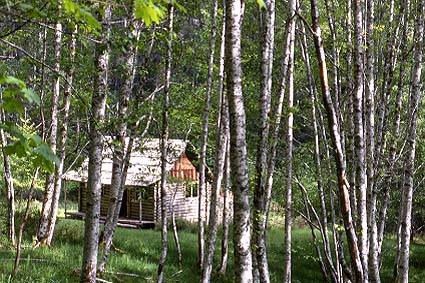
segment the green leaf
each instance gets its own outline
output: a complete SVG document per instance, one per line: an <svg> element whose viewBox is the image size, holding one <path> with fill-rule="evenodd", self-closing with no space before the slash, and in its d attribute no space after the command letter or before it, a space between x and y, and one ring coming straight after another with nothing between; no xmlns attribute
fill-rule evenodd
<svg viewBox="0 0 425 283"><path fill-rule="evenodd" d="M13 97L6 97L2 99L4 100L3 101L1 105L3 108L7 113L11 113L15 112L22 113L23 111L23 104L20 100Z"/></svg>
<svg viewBox="0 0 425 283"><path fill-rule="evenodd" d="M22 94L23 92L25 98L26 98L28 102L33 103L33 102L38 106L40 105L41 101L38 95L32 90L28 88L23 88L22 90Z"/></svg>
<svg viewBox="0 0 425 283"><path fill-rule="evenodd" d="M21 80L15 77L11 76L5 76L7 77L0 78L0 83L12 84L18 86L20 88L25 88L26 86L26 84Z"/></svg>
<svg viewBox="0 0 425 283"><path fill-rule="evenodd" d="M34 150L37 154L41 156L47 161L54 164L59 165L60 162L58 157L54 154L50 147L45 143L44 142L34 149Z"/></svg>
<svg viewBox="0 0 425 283"><path fill-rule="evenodd" d="M144 21L147 26L151 26L152 22L159 23L161 19L165 17L164 7L163 7L159 5L155 5L152 0L135 0L135 17Z"/></svg>
<svg viewBox="0 0 425 283"><path fill-rule="evenodd" d="M262 8L266 9L267 8L263 0L257 0L257 4L258 4L260 8Z"/></svg>

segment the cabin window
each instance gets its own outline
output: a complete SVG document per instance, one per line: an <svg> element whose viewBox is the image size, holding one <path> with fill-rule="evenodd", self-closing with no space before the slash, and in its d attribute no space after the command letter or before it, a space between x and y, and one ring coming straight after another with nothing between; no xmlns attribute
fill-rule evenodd
<svg viewBox="0 0 425 283"><path fill-rule="evenodd" d="M198 190L197 183L193 182L187 182L186 185L186 197L194 197L198 196Z"/></svg>

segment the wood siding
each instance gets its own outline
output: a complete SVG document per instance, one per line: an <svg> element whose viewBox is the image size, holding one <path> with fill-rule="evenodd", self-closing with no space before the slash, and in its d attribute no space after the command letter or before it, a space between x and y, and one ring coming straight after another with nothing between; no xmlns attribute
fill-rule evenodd
<svg viewBox="0 0 425 283"><path fill-rule="evenodd" d="M169 172L167 188L168 188L167 207L168 216L171 217L171 209L174 208L175 218L190 221L197 221L198 215L198 195L197 197L199 175L198 171L184 153L175 163L173 167ZM121 217L137 220L160 222L160 191L158 188L159 182L148 187L135 187L131 186L126 188L126 192L123 199L122 209L126 209L126 211L121 211ZM102 185L101 216L106 216L110 199L109 190L109 185ZM79 212L86 212L87 190L86 183L80 183L79 206ZM208 218L210 194L210 185L208 185L208 192L206 196L206 214ZM221 195L218 200L220 214L222 213L223 199ZM174 203L170 204L174 193L175 194ZM140 216L140 208L143 212ZM140 191L142 193L140 202ZM230 197L231 202L233 197Z"/></svg>

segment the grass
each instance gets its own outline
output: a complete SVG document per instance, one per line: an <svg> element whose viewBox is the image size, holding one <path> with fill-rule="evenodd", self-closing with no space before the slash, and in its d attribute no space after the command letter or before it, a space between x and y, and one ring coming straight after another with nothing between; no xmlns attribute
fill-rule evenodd
<svg viewBox="0 0 425 283"><path fill-rule="evenodd" d="M59 219L52 248L43 247L33 250L31 246L31 231L33 235L36 230L28 231L25 240L19 274L13 282L78 282L82 259L83 221L64 219ZM108 271L138 274L144 278L137 278L121 275L102 274L100 277L111 282L155 282L157 267L161 247L160 230L138 230L118 228L114 244L119 249L111 254L107 267ZM196 267L197 259L197 236L196 231L191 225L186 225L184 230L179 233L183 254L183 271L179 274L175 245L170 233L169 248L166 270L166 282L198 282L199 274ZM292 274L294 283L301 282L306 283L321 282L321 276L311 240L310 230L304 229L294 229L293 234L293 246L292 250L293 260ZM277 226L268 232L268 256L272 282L280 282L283 270L282 266L283 258L283 230ZM410 282L417 283L422 282L425 275L425 246L420 244L413 244L411 251L411 265ZM0 243L0 282L9 282L9 274L12 268L15 251L6 245ZM390 282L395 249L393 239L389 239L385 242L384 249L383 275L382 282ZM233 260L230 256L227 276L222 277L215 274L210 282L232 282ZM215 263L219 261L220 250L218 250Z"/></svg>

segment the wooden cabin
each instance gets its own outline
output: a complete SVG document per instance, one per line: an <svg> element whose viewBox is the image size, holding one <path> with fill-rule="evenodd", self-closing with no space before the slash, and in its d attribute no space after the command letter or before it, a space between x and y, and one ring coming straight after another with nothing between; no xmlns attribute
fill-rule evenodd
<svg viewBox="0 0 425 283"><path fill-rule="evenodd" d="M160 191L161 165L160 139L143 139L136 142L131 155L120 214L120 223L140 226L154 224L161 221ZM199 172L194 164L194 160L187 156L194 156L186 150L186 141L174 139L170 140L166 168L168 173L167 180L167 208L169 217L173 208L176 218L192 221L197 221L198 215L198 188ZM82 216L86 211L88 164L87 158L79 169L65 173L64 180L79 182L79 199L78 212L66 212L70 216ZM102 178L101 218L106 217L110 199L109 189L111 184L112 166L111 146L107 144L104 147L102 167ZM209 211L208 206L211 186L207 185L207 193L203 201L206 206L204 210ZM218 205L222 207L222 197ZM108 138L106 142L111 142Z"/></svg>

